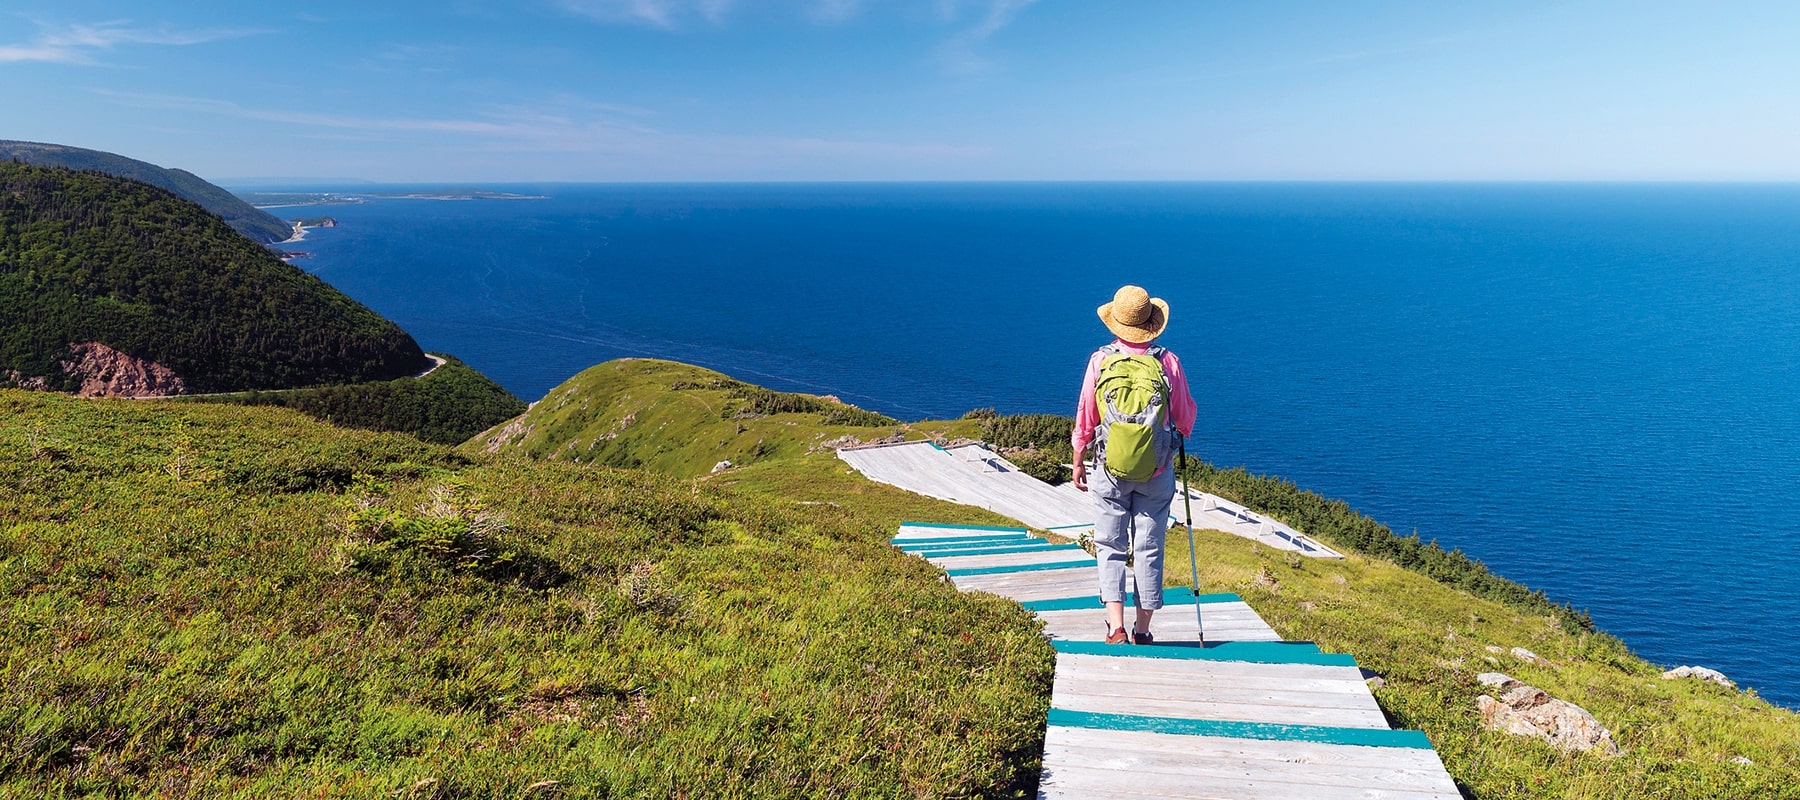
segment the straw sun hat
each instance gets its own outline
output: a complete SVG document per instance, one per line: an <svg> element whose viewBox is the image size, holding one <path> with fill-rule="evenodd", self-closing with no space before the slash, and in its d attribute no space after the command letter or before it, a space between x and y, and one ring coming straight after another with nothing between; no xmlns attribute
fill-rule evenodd
<svg viewBox="0 0 1800 800"><path fill-rule="evenodd" d="M1150 297L1146 290L1134 285L1127 285L1120 288L1111 302L1097 308L1098 315L1105 325L1121 340L1133 343L1146 343L1160 336L1166 327L1169 319L1169 306L1163 299Z"/></svg>

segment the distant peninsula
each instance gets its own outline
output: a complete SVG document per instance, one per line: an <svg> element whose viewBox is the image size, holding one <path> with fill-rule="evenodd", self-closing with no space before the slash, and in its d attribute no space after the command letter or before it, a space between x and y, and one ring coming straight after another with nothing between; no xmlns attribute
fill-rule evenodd
<svg viewBox="0 0 1800 800"><path fill-rule="evenodd" d="M432 191L314 192L241 192L239 196L259 209L322 205L355 205L365 203L372 199L407 199L464 201L473 200L531 200L548 199L543 195L533 195L487 190L474 190L451 189Z"/></svg>

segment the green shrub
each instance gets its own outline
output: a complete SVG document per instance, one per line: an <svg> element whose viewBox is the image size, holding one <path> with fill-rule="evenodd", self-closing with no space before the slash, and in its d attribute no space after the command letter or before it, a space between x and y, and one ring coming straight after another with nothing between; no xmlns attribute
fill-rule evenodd
<svg viewBox="0 0 1800 800"><path fill-rule="evenodd" d="M453 357L445 357L447 362L424 377L308 389L250 393L193 399L189 402L203 402L287 407L341 427L408 433L426 441L441 444L457 444L526 410L527 404L484 375Z"/></svg>
<svg viewBox="0 0 1800 800"><path fill-rule="evenodd" d="M676 391L699 389L724 390L729 398L740 402L725 406L720 413L724 419L741 419L769 416L781 413L820 413L822 424L858 427L879 427L899 424L894 418L827 398L807 394L777 391L727 378L705 380L676 380L669 387Z"/></svg>

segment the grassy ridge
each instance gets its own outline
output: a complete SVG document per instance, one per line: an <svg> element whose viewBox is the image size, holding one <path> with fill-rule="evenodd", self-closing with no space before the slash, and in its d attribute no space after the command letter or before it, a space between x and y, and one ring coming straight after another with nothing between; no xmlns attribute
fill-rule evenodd
<svg viewBox="0 0 1800 800"><path fill-rule="evenodd" d="M650 473L502 458L469 459L407 437L337 430L281 409L74 400L40 393L0 392L0 485L19 488L0 509L0 796L351 797L1010 796L1030 792L1052 658L1027 615L1008 602L955 592L927 565L885 546L894 518L822 504L803 504ZM955 519L969 513L896 493L892 512Z"/></svg>
<svg viewBox="0 0 1800 800"><path fill-rule="evenodd" d="M681 476L705 475L721 460L740 465L795 457L839 438L866 440L905 433L896 420L829 399L801 394L777 392L736 381L711 370L655 359L620 359L589 368L555 388L517 420L480 435L470 442L470 451L503 449L533 458L649 469Z"/></svg>
<svg viewBox="0 0 1800 800"><path fill-rule="evenodd" d="M1592 631L1569 611L1431 545L1400 537L1342 506L1275 479L1195 464L1195 485L1303 517L1302 528L1323 537L1342 536L1351 555L1341 561L1318 561L1281 553L1217 531L1196 532L1200 589L1242 594L1285 638L1316 641L1332 652L1348 652L1386 679L1376 697L1396 726L1424 730L1468 795L1479 798L1800 798L1800 718L1754 696L1691 680L1661 681L1660 668L1635 657L1614 637ZM798 448L704 480L790 504L851 510L895 522L909 517L902 492L864 480L826 449ZM1542 743L1482 729L1474 699L1485 691L1474 677L1485 670L1505 672L1588 709L1613 732L1625 754L1613 759L1561 754ZM639 408L703 405L696 399L675 399L696 389L668 390L670 365L655 362L614 362L611 384L631 397L589 396L587 386L565 385L551 395L567 405L605 406L621 418ZM1048 451L1067 440L1068 419L1045 415L1010 417L985 410L956 421L909 423L902 432L909 437L979 437ZM671 441L687 441L711 415L660 416L657 429ZM1184 534L1177 528L1167 552L1169 577L1179 586L1188 570ZM805 444L827 433L815 419L789 419L783 428ZM1459 587L1471 574L1515 588L1485 597ZM707 453L696 450L670 468L692 474L705 471ZM1512 647L1527 647L1547 660L1530 664L1509 654ZM1358 555L1356 535L1384 534L1373 538L1372 555ZM1422 570L1399 567L1408 550L1426 560ZM1455 574L1434 573L1434 564L1447 565ZM654 440L646 440L639 452L654 452Z"/></svg>
<svg viewBox="0 0 1800 800"><path fill-rule="evenodd" d="M445 356L445 363L422 378L407 378L348 385L197 398L181 402L202 402L290 408L337 426L367 430L408 433L430 442L450 445L462 443L483 430L525 412L528 405L484 375L455 358Z"/></svg>

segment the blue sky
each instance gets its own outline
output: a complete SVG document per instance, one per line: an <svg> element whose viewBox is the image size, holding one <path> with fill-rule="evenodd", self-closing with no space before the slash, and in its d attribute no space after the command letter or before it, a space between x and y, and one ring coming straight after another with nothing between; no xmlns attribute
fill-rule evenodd
<svg viewBox="0 0 1800 800"><path fill-rule="evenodd" d="M0 7L0 136L114 151L219 180L257 176L346 177L386 181L1164 180L1800 180L1800 3L1536 2L1090 2L1071 0L569 0L249 3L208 0L25 0Z"/></svg>

